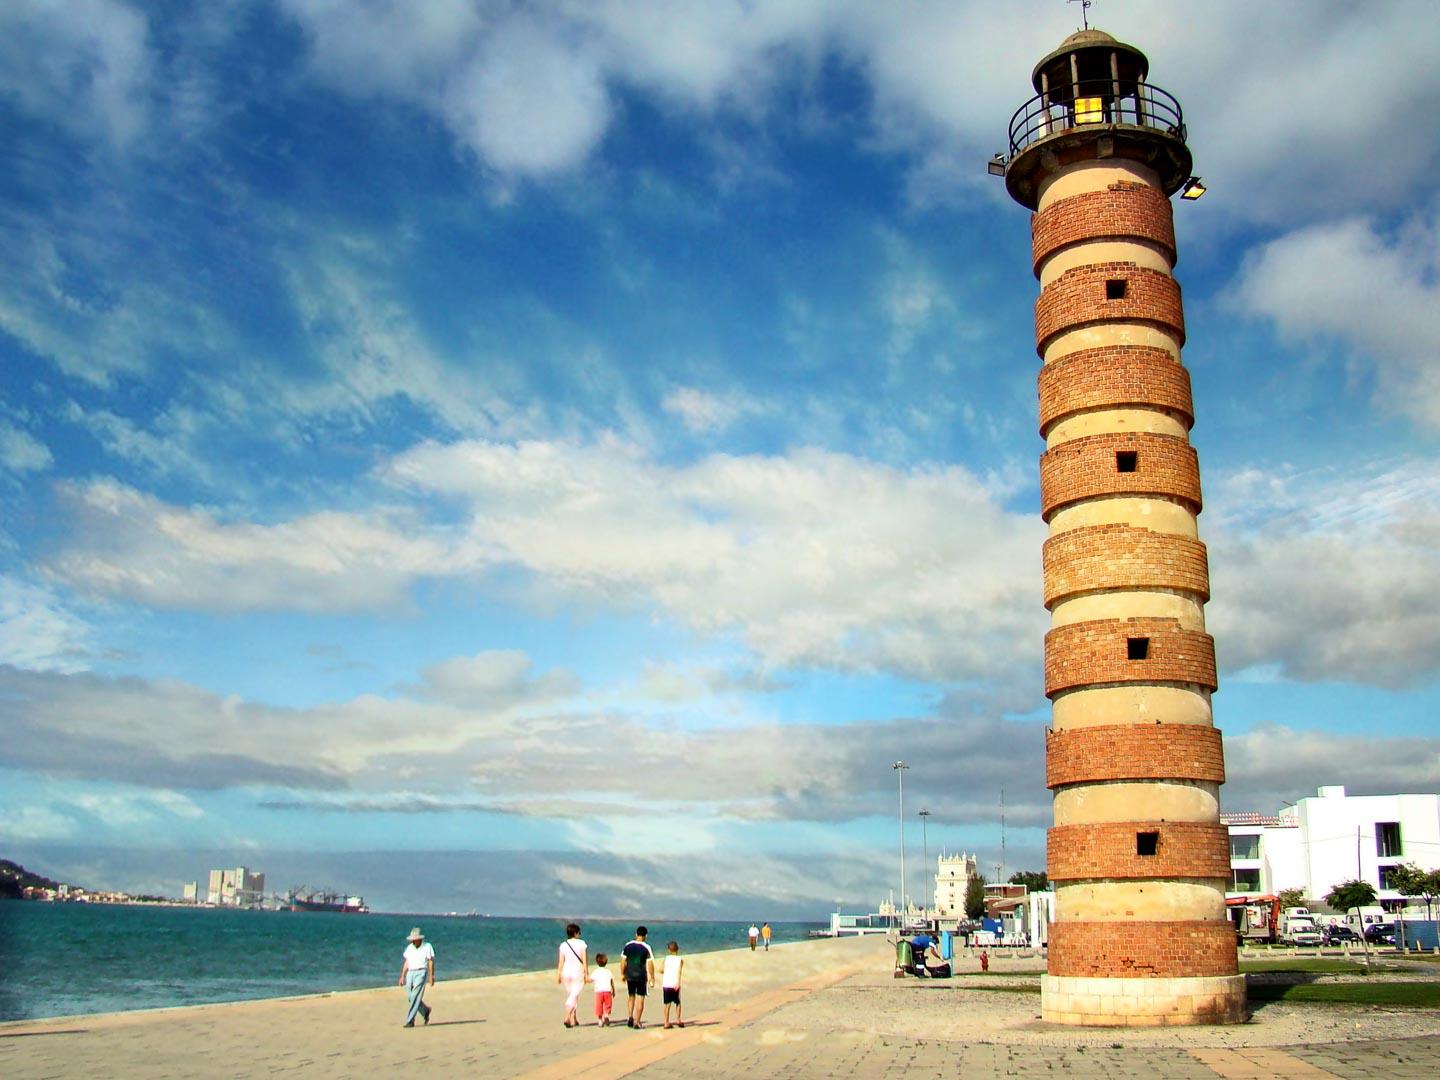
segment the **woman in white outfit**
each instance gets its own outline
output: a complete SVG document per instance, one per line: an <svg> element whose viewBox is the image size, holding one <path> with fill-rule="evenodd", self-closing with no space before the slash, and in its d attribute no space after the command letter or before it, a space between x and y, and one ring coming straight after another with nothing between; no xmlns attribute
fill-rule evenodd
<svg viewBox="0 0 1440 1080"><path fill-rule="evenodd" d="M577 1015L578 1000L588 978L588 964L587 945L580 936L579 924L571 923L566 926L566 940L559 946L557 962L557 982L565 986L566 992L564 1024L567 1028L579 1026Z"/></svg>

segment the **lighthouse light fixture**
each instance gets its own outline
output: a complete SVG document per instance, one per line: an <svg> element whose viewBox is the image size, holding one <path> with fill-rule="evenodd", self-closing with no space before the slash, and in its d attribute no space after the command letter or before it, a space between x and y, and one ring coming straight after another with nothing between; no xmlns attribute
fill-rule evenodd
<svg viewBox="0 0 1440 1080"><path fill-rule="evenodd" d="M1105 115L1104 102L1102 96L1077 96L1074 100L1074 124L1079 125L1101 123L1105 122Z"/></svg>
<svg viewBox="0 0 1440 1080"><path fill-rule="evenodd" d="M1180 193L1180 198L1191 201L1199 200L1208 190L1200 177L1192 175L1185 184Z"/></svg>

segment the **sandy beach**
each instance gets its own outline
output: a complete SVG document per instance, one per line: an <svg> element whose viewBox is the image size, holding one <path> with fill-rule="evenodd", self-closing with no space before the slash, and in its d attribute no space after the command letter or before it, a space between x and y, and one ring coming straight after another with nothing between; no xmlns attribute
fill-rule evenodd
<svg viewBox="0 0 1440 1080"><path fill-rule="evenodd" d="M403 1030L404 994L398 987L295 998L0 1024L0 1072L7 1076L244 1077L276 1073L360 1077L395 1068L526 1078L653 1076L826 1076L953 1075L957 1065L1023 1075L1060 1069L1078 1074L1208 1076L1440 1076L1440 1014L1427 1010L1269 1004L1243 1027L1150 1030L1066 1029L1040 1023L1038 994L976 989L978 979L935 981L891 978L891 948L880 939L840 939L788 944L752 954L747 948L686 957L686 1029L661 1029L658 993L651 999L645 1030L594 1027L591 992L581 1000L587 1026L571 1030L561 1026L562 994L551 971L447 982L442 978L429 994L435 1017L430 1026ZM996 956L984 984L1034 985L1039 959ZM974 959L961 958L956 975L976 970Z"/></svg>

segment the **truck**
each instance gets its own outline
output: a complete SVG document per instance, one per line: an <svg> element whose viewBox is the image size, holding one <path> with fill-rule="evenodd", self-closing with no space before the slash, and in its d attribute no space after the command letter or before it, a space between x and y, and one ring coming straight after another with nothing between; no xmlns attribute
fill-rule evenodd
<svg viewBox="0 0 1440 1080"><path fill-rule="evenodd" d="M1323 943L1323 936L1313 914L1305 907L1287 907L1281 914L1279 924L1279 939L1282 944L1297 945L1312 945L1317 946Z"/></svg>
<svg viewBox="0 0 1440 1080"><path fill-rule="evenodd" d="M1353 909L1345 914L1346 924L1359 935L1363 936L1372 927L1378 925L1389 925L1395 921L1395 914L1378 905L1371 905Z"/></svg>
<svg viewBox="0 0 1440 1080"><path fill-rule="evenodd" d="M1227 898L1227 914L1235 928L1239 944L1266 942L1272 944L1276 943L1280 911L1278 896L1270 894L1257 895L1240 895Z"/></svg>

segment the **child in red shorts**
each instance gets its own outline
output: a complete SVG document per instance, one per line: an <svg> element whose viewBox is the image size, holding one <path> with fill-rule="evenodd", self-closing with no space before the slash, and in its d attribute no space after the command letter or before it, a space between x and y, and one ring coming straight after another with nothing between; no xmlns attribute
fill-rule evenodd
<svg viewBox="0 0 1440 1080"><path fill-rule="evenodd" d="M610 1026L614 995L614 985L613 974L607 969L608 956L604 953L598 953L595 959L596 965L591 978L595 993L595 1010L600 1026Z"/></svg>

